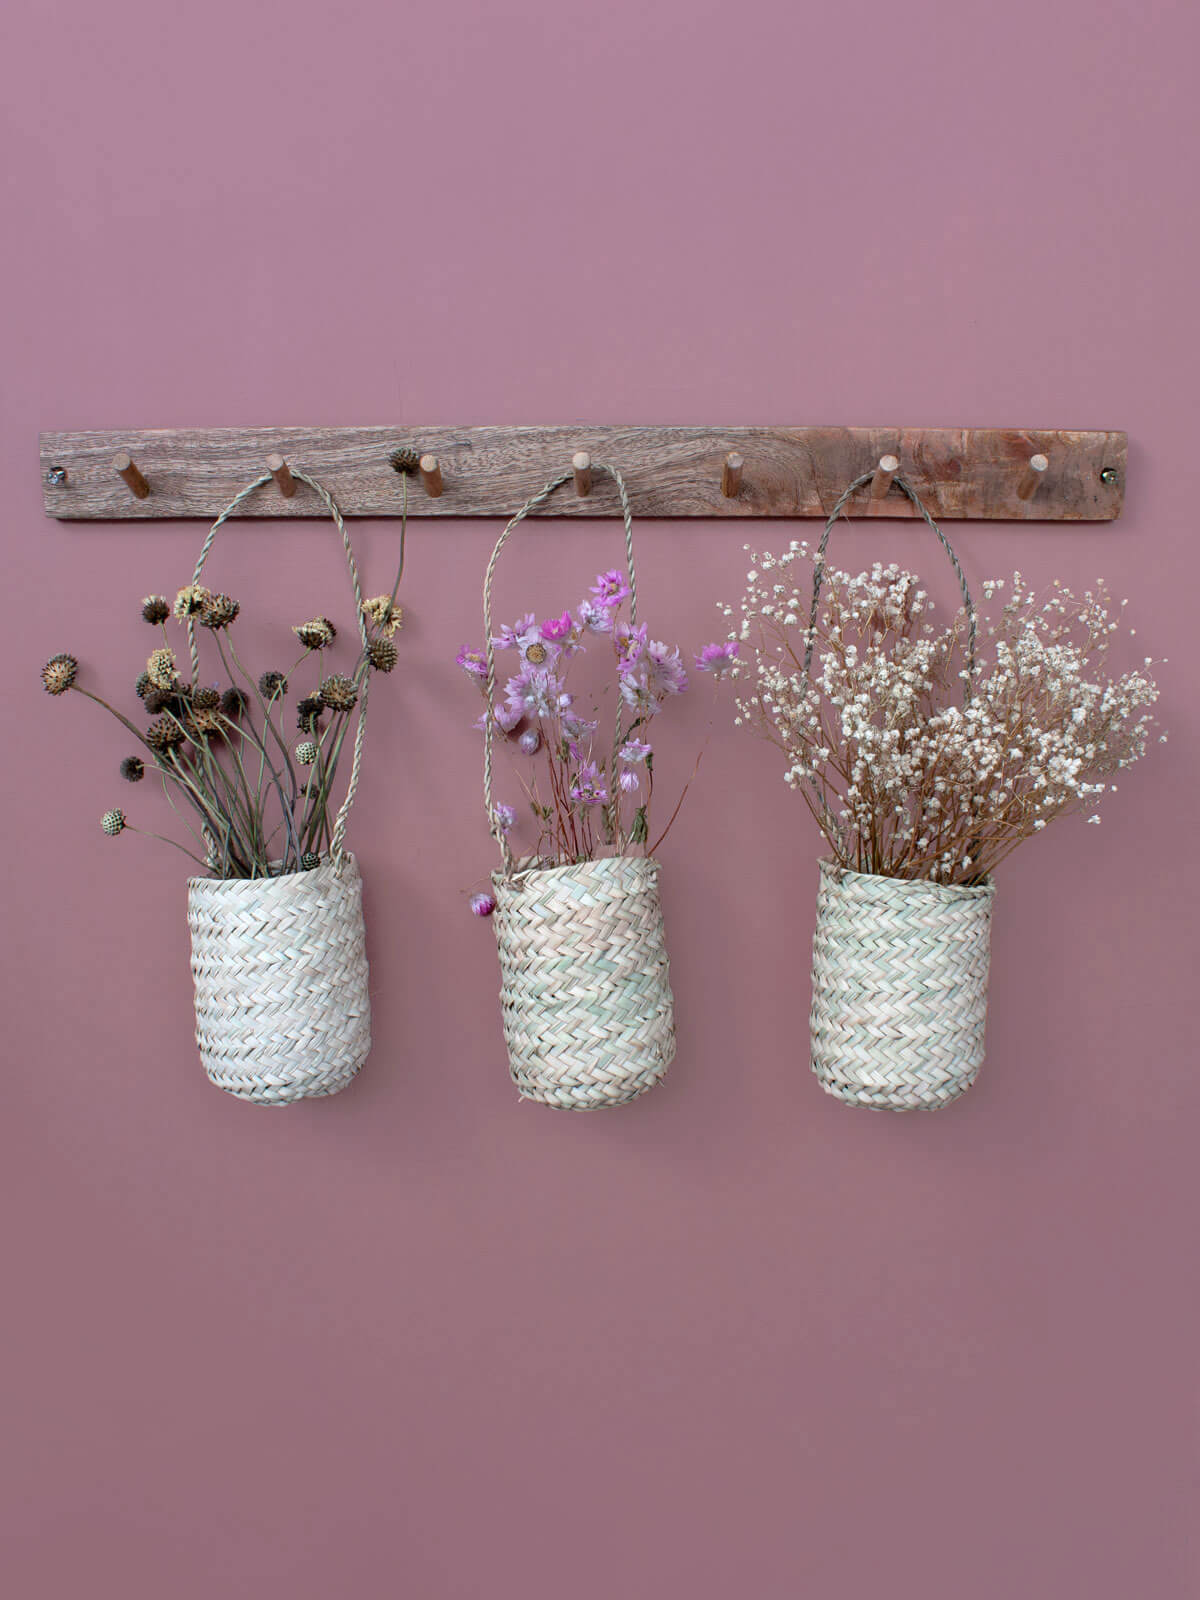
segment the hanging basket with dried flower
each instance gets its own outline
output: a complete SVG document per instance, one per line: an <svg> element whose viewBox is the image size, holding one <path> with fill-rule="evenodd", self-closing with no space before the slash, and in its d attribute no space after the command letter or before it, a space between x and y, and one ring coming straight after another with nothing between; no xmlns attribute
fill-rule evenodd
<svg viewBox="0 0 1200 1600"><path fill-rule="evenodd" d="M359 783L370 685L380 643L392 654L404 544L392 593L364 602L349 536L337 504L319 482L293 467L291 476L317 494L339 530L356 605L357 659L349 673L330 673L323 660L338 631L323 615L293 628L304 652L286 673L272 669L254 678L242 664L231 631L241 609L235 599L209 591L200 580L217 531L253 494L273 481L268 473L246 486L212 524L190 581L171 604L155 594L142 601L142 618L163 633L135 687L151 722L142 729L79 683L75 657L55 655L43 669L43 685L52 696L78 691L111 711L145 752L122 760L120 774L131 783L153 773L175 810L190 815L196 851L169 839L206 870L187 882L197 1042L209 1080L236 1097L258 1104L278 1105L335 1093L351 1082L371 1050L370 1009L360 873L343 840ZM300 702L298 720L303 739L291 749L285 708L291 680L312 660L318 664L318 686ZM198 625L229 682L225 688L202 683ZM191 677L182 674L165 628L171 618L186 625ZM350 775L336 813L333 798L341 750L352 725ZM136 830L121 809L111 809L100 822L108 836Z"/></svg>
<svg viewBox="0 0 1200 1600"><path fill-rule="evenodd" d="M612 478L621 501L626 541L626 572L602 573L581 605L539 625L532 614L493 635L492 586L498 556L518 524L574 476L568 471L544 486L509 522L493 549L484 584L484 650L462 649L457 660L483 691L484 791L487 815L503 864L492 876L492 893L473 896L472 910L493 919L500 964L502 1016L511 1074L522 1097L556 1108L587 1110L624 1104L658 1084L675 1054L674 1014L658 880L647 824L655 769L647 730L666 701L688 687L679 651L648 638L645 625L638 626L631 511L624 482L615 467L594 463L592 472ZM593 742L600 722L584 715L566 673L590 642L607 646L613 656L617 691L612 746ZM493 740L500 735L529 766L523 785L536 835L533 849L517 860L512 842L520 827L514 807L493 802ZM508 679L506 703L497 704L497 651L516 653L518 670ZM712 645L696 659L699 669L720 676L736 652Z"/></svg>
<svg viewBox="0 0 1200 1600"><path fill-rule="evenodd" d="M866 472L835 503L812 561L811 599L788 575L793 562L809 559L808 547L794 542L783 555L755 554L734 640L749 649L736 720L756 728L785 754L787 780L810 808L833 853L820 866L812 977L811 1064L824 1090L849 1104L901 1111L944 1107L972 1085L983 1061L994 869L1016 846L1065 812L1094 808L1111 775L1144 753L1157 688L1148 671L1137 669L1107 679L1103 669L1110 636L1117 630L1102 582L1078 599L1060 585L1041 603L1017 573L1000 617L987 625L977 661L977 611L958 558L909 483L893 479L937 537L954 568L964 604L948 628L929 622L930 600L914 575L880 563L857 575L825 568L829 534L850 497L874 477ZM991 580L982 587L989 600L1004 584Z"/></svg>

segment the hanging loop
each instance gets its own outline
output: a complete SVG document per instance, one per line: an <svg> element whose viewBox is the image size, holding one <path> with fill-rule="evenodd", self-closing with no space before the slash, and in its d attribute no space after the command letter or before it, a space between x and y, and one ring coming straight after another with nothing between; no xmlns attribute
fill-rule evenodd
<svg viewBox="0 0 1200 1600"><path fill-rule="evenodd" d="M571 468L549 481L527 501L510 520L498 538L487 567L483 589L484 643L487 670L485 687L486 703L484 738L484 800L490 830L500 847L505 875L512 875L513 858L505 833L497 818L493 802L493 740L495 728L496 667L492 623L492 591L495 571L500 552L518 525L532 512L545 503L565 483L575 483L576 469L573 463ZM637 622L637 590L634 557L631 507L625 482L619 470L611 464L593 461L589 465L590 475L607 474L616 486L621 505L625 538L626 563L630 592L630 616L633 627Z"/></svg>
<svg viewBox="0 0 1200 1600"><path fill-rule="evenodd" d="M890 482L902 490L934 533L949 558L957 577L968 621L967 672L964 690L964 703L969 704L972 698L975 673L977 630L976 610L963 569L955 551L907 479L896 472ZM809 677L815 643L818 606L825 568L825 554L832 529L843 508L855 492L875 479L877 469L873 469L857 477L840 495L827 519L814 561L813 590L804 661L804 676Z"/></svg>
<svg viewBox="0 0 1200 1600"><path fill-rule="evenodd" d="M330 840L330 857L336 869L340 869L344 858L344 839L349 815L359 786L371 673L368 665L363 675L360 693L350 776L345 797L336 817ZM356 621L365 661L369 652L369 642L363 610L363 599L359 574L348 531L339 508L328 490L318 480L291 466L290 478L309 486L324 504L340 534L354 595ZM270 471L245 486L224 509L212 524L199 554L191 582L199 582L218 530L251 496L264 486L276 482ZM187 621L193 687L199 679L199 660L194 616L189 615Z"/></svg>

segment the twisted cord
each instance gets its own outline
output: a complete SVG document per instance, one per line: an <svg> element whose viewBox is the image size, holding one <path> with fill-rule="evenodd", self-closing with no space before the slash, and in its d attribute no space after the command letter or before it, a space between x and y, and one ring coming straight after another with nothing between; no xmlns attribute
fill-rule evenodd
<svg viewBox="0 0 1200 1600"><path fill-rule="evenodd" d="M335 865L340 866L344 856L344 838L349 815L359 784L366 724L370 677L369 664L361 688L349 783L345 797L336 817L331 836L330 856ZM308 485L325 505L340 533L354 592L356 621L365 657L369 652L369 643L363 611L363 600L359 573L344 519L333 497L321 483L302 471L291 468L293 478ZM258 489L274 480L268 472L246 485L224 509L212 524L199 554L191 582L198 583L219 528ZM199 679L199 659L194 616L188 615L188 639L193 687ZM403 557L406 520L401 530L401 562Z"/></svg>
<svg viewBox="0 0 1200 1600"><path fill-rule="evenodd" d="M554 492L566 482L573 480L573 471L568 470L549 481L527 501L510 520L497 540L486 570L483 593L484 639L487 672L485 689L486 703L484 753L484 797L490 832L500 846L505 876L512 875L513 858L504 832L495 814L492 795L496 676L494 647L492 635L492 594L494 574L501 550L521 521L549 499ZM591 470L609 475L616 485L621 503L624 528L627 568L630 590L630 613L632 626L637 623L637 590L633 547L632 512L624 478L616 467L605 463L594 462Z"/></svg>
<svg viewBox="0 0 1200 1600"><path fill-rule="evenodd" d="M955 551L907 479L898 474L891 481L899 486L934 533L950 560L957 577L968 619L967 675L964 691L964 703L969 704L973 695L977 633L976 610L963 569ZM813 591L804 662L804 676L809 676L815 643L817 614L825 567L825 554L831 531L845 504L855 492L873 479L874 469L859 476L842 492L827 519L814 562Z"/></svg>

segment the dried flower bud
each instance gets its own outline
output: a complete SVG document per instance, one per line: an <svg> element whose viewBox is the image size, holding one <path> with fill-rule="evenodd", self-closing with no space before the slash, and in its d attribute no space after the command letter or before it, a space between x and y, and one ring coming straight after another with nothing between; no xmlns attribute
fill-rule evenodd
<svg viewBox="0 0 1200 1600"><path fill-rule="evenodd" d="M357 690L352 679L340 674L335 674L326 678L322 683L320 689L320 697L324 705L335 711L351 711L357 703Z"/></svg>
<svg viewBox="0 0 1200 1600"><path fill-rule="evenodd" d="M319 696L305 696L297 703L297 730L304 733L318 732L325 707Z"/></svg>
<svg viewBox="0 0 1200 1600"><path fill-rule="evenodd" d="M276 697L285 695L287 691L287 679L283 673L273 670L268 670L261 675L257 685L259 693L265 701L269 701Z"/></svg>
<svg viewBox="0 0 1200 1600"><path fill-rule="evenodd" d="M476 893L470 897L470 909L475 916L483 918L490 917L496 909L496 899L489 893Z"/></svg>
<svg viewBox="0 0 1200 1600"><path fill-rule="evenodd" d="M368 656L370 664L373 668L386 674L391 672L397 664L398 654L395 646L388 639L377 639L370 641L368 648Z"/></svg>
<svg viewBox="0 0 1200 1600"><path fill-rule="evenodd" d="M119 770L122 778L128 782L133 783L141 781L145 774L145 764L141 757L135 756L128 756L121 761Z"/></svg>
<svg viewBox="0 0 1200 1600"><path fill-rule="evenodd" d="M519 737L518 744L523 753L527 755L535 755L541 746L542 741L540 731L535 727L530 727L523 731Z"/></svg>
<svg viewBox="0 0 1200 1600"><path fill-rule="evenodd" d="M183 742L185 735L181 726L170 717L159 717L147 727L145 737L147 745L156 752L164 752Z"/></svg>
<svg viewBox="0 0 1200 1600"><path fill-rule="evenodd" d="M156 626L165 621L170 614L170 607L166 597L159 595L152 595L144 598L141 607L141 615L146 622Z"/></svg>
<svg viewBox="0 0 1200 1600"><path fill-rule="evenodd" d="M181 588L176 596L173 608L174 616L181 620L200 614L211 597L210 591L204 586L197 583L192 583Z"/></svg>
<svg viewBox="0 0 1200 1600"><path fill-rule="evenodd" d="M294 751L294 755L297 763L303 766L310 766L317 760L319 753L318 746L310 740L306 740L297 744Z"/></svg>
<svg viewBox="0 0 1200 1600"><path fill-rule="evenodd" d="M112 808L102 816L100 825L104 833L109 836L117 836L126 828L127 824L123 811L118 808Z"/></svg>
<svg viewBox="0 0 1200 1600"><path fill-rule="evenodd" d="M173 689L177 682L178 677L175 653L169 648L161 647L154 650L148 658L146 670L151 684L160 689Z"/></svg>
<svg viewBox="0 0 1200 1600"><path fill-rule="evenodd" d="M330 620L322 616L292 628L305 649L320 650L332 644L336 636L336 629Z"/></svg>
<svg viewBox="0 0 1200 1600"><path fill-rule="evenodd" d="M232 686L224 691L221 697L221 709L225 716L232 719L242 715L246 710L249 704L248 696L240 687Z"/></svg>
<svg viewBox="0 0 1200 1600"><path fill-rule="evenodd" d="M395 604L389 595L381 595L363 602L362 612L369 624L378 629L385 630L388 638L393 637L395 633L403 624L403 612L401 607Z"/></svg>
<svg viewBox="0 0 1200 1600"><path fill-rule="evenodd" d="M41 676L46 693L56 696L68 691L74 684L78 669L77 659L70 654L60 653L52 657L41 669Z"/></svg>
<svg viewBox="0 0 1200 1600"><path fill-rule="evenodd" d="M201 625L212 630L226 629L237 617L240 610L240 603L224 593L210 595L201 608L199 619Z"/></svg>

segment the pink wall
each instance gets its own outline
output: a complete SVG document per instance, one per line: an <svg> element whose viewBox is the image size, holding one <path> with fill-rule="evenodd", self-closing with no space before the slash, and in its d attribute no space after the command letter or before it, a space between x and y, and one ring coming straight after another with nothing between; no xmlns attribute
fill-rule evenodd
<svg viewBox="0 0 1200 1600"><path fill-rule="evenodd" d="M932 1600L1193 1595L1185 1526L1196 1500L1194 997L1197 790L1195 453L1196 11L1167 0L882 4L549 3L325 6L56 1L8 18L3 464L5 968L3 1590L21 1600L149 1600L648 1596ZM806 1065L807 966L818 844L770 756L718 718L700 782L664 855L681 1049L667 1086L621 1114L572 1119L518 1103L504 1070L491 936L463 899L489 865L469 701L447 655L478 632L478 586L494 525L415 525L401 673L380 693L354 841L365 870L378 1043L363 1079L340 1099L267 1116L210 1089L192 1048L182 866L161 846L100 837L97 815L118 800L152 826L151 794L117 789L122 740L81 701L48 702L36 667L63 647L112 684L143 649L136 599L186 578L202 526L59 526L43 519L35 459L41 426L571 420L940 423L1128 428L1128 512L1115 527L959 526L967 572L1110 579L1166 668L1163 716L1174 736L1123 783L1099 830L1066 823L1005 870L997 901L989 1065L971 1097L940 1118L857 1115L821 1095ZM237 531L217 554L222 584L277 627L344 597L329 531L317 524ZM739 529L643 526L646 609L665 633L699 643L745 571ZM505 577L503 605L570 600L617 538L608 524L535 527ZM937 571L931 544L892 524L844 538L851 560L883 552ZM355 527L372 588L389 572L397 525ZM675 728L680 769L705 732L700 696Z"/></svg>

